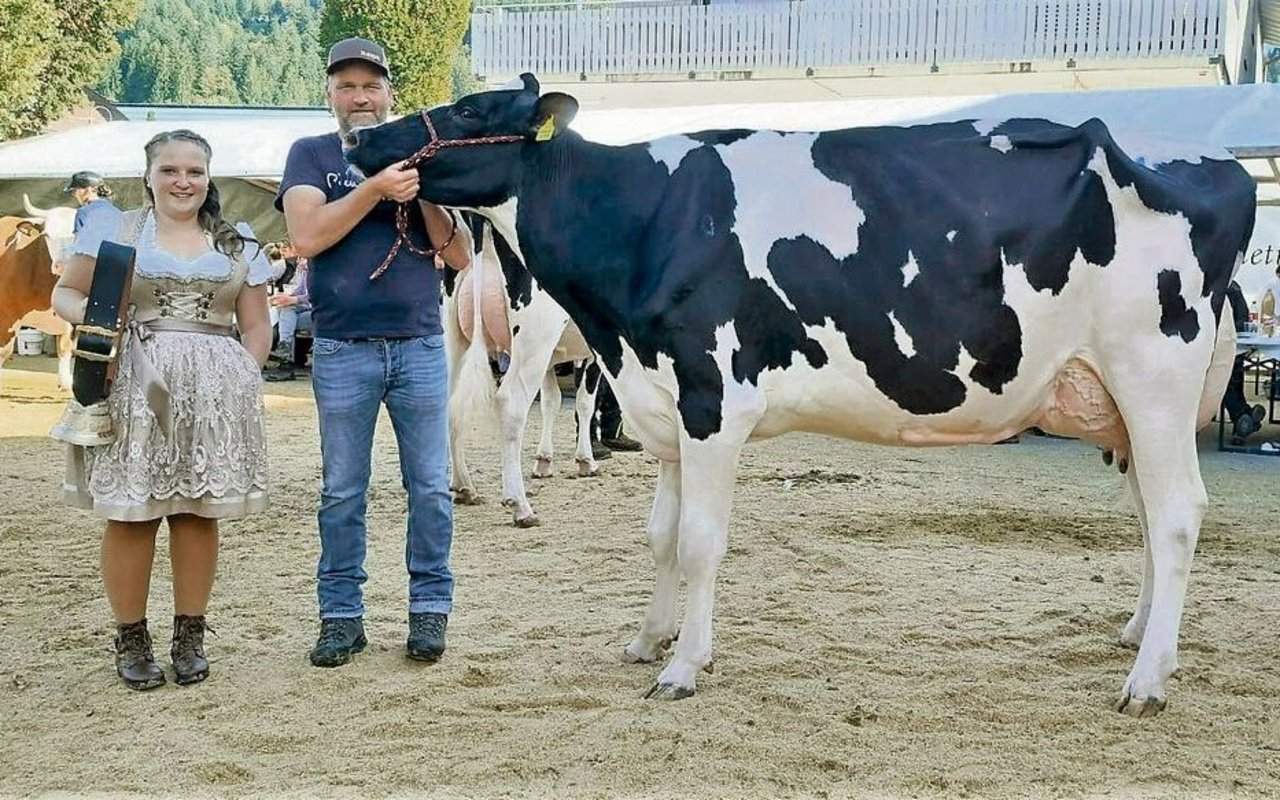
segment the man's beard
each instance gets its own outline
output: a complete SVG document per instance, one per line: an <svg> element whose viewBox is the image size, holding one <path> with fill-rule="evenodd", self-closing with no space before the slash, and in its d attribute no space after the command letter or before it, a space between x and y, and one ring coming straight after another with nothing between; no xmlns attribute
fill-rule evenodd
<svg viewBox="0 0 1280 800"><path fill-rule="evenodd" d="M387 120L388 114L384 113L380 114L371 110L366 112L350 112L344 116L339 117L340 132L346 134L352 130L381 124Z"/></svg>

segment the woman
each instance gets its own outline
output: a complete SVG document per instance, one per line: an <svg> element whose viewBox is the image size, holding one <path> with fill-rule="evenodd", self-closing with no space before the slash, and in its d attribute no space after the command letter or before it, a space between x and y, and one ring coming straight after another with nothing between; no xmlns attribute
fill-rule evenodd
<svg viewBox="0 0 1280 800"><path fill-rule="evenodd" d="M247 226L233 227L222 218L218 192L208 173L211 150L204 138L184 129L157 134L145 147L147 205L114 221L90 221L75 239L74 252L54 292L55 311L72 323L82 322L99 246L104 238L137 248L130 320L108 404L116 441L96 447L71 447L65 493L70 503L93 510L107 520L101 551L102 581L117 624L116 669L127 687L141 691L165 684L165 675L154 659L145 615L157 532L162 519L168 521L175 615L171 653L177 684L195 683L207 677L210 669L203 650L206 608L214 580L218 548L218 520L267 508L267 464L262 426L261 367L270 346L266 285L271 269ZM233 313L240 340L233 337Z"/></svg>

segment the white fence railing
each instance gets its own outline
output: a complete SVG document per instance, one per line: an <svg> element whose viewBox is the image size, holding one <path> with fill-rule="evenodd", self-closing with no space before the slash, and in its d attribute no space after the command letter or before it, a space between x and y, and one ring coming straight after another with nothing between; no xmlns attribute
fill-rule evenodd
<svg viewBox="0 0 1280 800"><path fill-rule="evenodd" d="M509 10L483 7L472 14L471 42L474 71L484 76L505 76L528 70L542 75L587 76L729 72L893 65L943 65L957 63L1213 57L1223 53L1225 0L762 0L753 3L697 5L623 5L562 10Z"/></svg>

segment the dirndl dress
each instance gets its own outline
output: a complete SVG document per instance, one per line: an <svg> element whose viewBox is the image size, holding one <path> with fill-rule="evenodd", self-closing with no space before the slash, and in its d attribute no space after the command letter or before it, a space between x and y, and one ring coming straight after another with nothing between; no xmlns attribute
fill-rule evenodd
<svg viewBox="0 0 1280 800"><path fill-rule="evenodd" d="M137 253L130 300L130 321L117 364L117 374L107 401L116 439L111 444L89 447L69 445L64 497L68 502L114 521L145 521L176 514L225 519L263 510L268 506L268 467L263 422L262 380L259 366L234 335L233 318L237 296L244 285L261 285L271 278L270 264L254 242L247 242L244 254L233 259L213 250L188 261L157 248L153 215L146 208L86 225L76 237L74 251L94 257L104 238L134 246ZM242 235L253 236L246 224L236 226Z"/></svg>

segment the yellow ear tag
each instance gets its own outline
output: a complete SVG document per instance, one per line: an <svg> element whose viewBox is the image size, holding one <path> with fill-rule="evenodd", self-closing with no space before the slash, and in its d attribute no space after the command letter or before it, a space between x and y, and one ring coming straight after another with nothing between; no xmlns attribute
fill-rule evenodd
<svg viewBox="0 0 1280 800"><path fill-rule="evenodd" d="M537 131L535 135L535 141L540 142L547 141L553 138L555 131L555 118L553 113L544 122Z"/></svg>

